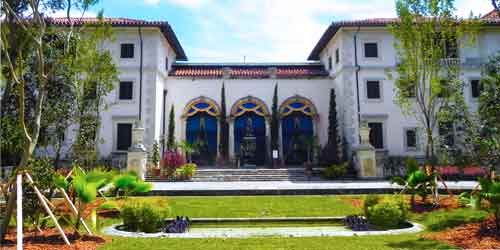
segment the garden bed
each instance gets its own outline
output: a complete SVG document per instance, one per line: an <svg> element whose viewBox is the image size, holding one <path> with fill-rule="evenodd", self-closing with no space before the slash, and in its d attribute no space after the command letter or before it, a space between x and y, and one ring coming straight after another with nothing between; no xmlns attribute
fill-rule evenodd
<svg viewBox="0 0 500 250"><path fill-rule="evenodd" d="M83 250L95 250L97 246L102 245L107 241L103 238L98 236L83 235L79 238L71 232L66 232L67 237L71 244L72 245L67 246L59 233L56 229L45 229L41 232L35 231L25 231L23 239L23 249L28 250L76 250L74 249ZM2 244L2 250L11 250L16 249L16 232L12 230L7 233L5 241Z"/></svg>
<svg viewBox="0 0 500 250"><path fill-rule="evenodd" d="M164 232L153 233L131 232L124 230L122 225L114 225L103 230L106 235L126 237L140 237L153 238L157 237L178 238L237 238L278 236L283 237L307 237L330 236L347 236L370 235L390 235L406 233L415 233L424 230L421 225L414 223L408 223L408 228L385 230L353 231L346 227L342 223L342 218L340 218L330 218L305 218L301 219L297 218L276 218L261 220L255 218L249 219L240 218L232 220L227 218L223 219L215 218L210 221L207 218L200 221L193 221L189 230L185 233L162 233Z"/></svg>
<svg viewBox="0 0 500 250"><path fill-rule="evenodd" d="M491 218L485 222L481 223L474 223L468 224L450 229L445 231L432 234L424 235L424 238L429 239L441 241L451 245L466 249L500 249L500 237L493 234L495 233L485 233L484 230L485 225L491 228L494 228L494 220Z"/></svg>

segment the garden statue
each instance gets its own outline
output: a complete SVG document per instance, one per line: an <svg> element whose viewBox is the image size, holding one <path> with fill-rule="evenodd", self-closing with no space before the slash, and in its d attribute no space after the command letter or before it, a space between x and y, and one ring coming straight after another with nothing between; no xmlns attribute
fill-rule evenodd
<svg viewBox="0 0 500 250"><path fill-rule="evenodd" d="M147 152L143 143L144 137L144 129L142 125L141 121L137 120L134 124L132 131L132 145L129 149L127 155L127 171L135 171L138 175L141 180L145 179L146 168L147 162Z"/></svg>

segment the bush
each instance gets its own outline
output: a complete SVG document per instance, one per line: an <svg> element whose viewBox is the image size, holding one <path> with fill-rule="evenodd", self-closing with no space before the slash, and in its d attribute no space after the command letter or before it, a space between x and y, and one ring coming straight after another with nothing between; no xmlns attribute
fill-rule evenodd
<svg viewBox="0 0 500 250"><path fill-rule="evenodd" d="M26 169L30 174L37 187L44 196L50 198L51 193L50 191L55 188L53 180L54 171L53 168L53 164L51 160L47 158L40 158L38 159L30 159L27 164ZM41 204L39 199L31 185L23 185L23 214L24 220L28 223L32 225L34 224L39 225L41 221L41 218L45 212Z"/></svg>
<svg viewBox="0 0 500 250"><path fill-rule="evenodd" d="M189 164L185 164L176 170L176 174L179 178L184 179L189 179L194 175L196 171L197 165L193 163L187 163Z"/></svg>
<svg viewBox="0 0 500 250"><path fill-rule="evenodd" d="M169 209L158 207L148 203L142 203L138 204L134 204L126 205L122 208L120 213L123 220L123 223L127 231L138 231L148 233L158 232L158 230L164 224L164 220L169 214Z"/></svg>
<svg viewBox="0 0 500 250"><path fill-rule="evenodd" d="M334 164L328 167L324 170L323 174L326 178L331 179L342 177L346 175L347 173L348 165L349 163L347 162L343 162L345 163L338 164Z"/></svg>
<svg viewBox="0 0 500 250"><path fill-rule="evenodd" d="M176 151L166 152L164 158L161 162L161 166L164 172L163 176L164 175L168 176L166 177L171 177L175 173L177 168L179 168L185 164L186 160L184 156L180 153Z"/></svg>
<svg viewBox="0 0 500 250"><path fill-rule="evenodd" d="M365 215L369 222L375 226L381 229L391 229L400 227L401 225L405 223L407 216L407 207L405 203L403 198L399 196L388 198L381 199L377 196L371 195L366 198L364 203L364 207Z"/></svg>
<svg viewBox="0 0 500 250"><path fill-rule="evenodd" d="M132 195L136 193L145 193L151 191L152 185L143 181L139 178L135 172L132 171L125 173L114 177L112 183L116 190L117 196L121 192L126 196Z"/></svg>

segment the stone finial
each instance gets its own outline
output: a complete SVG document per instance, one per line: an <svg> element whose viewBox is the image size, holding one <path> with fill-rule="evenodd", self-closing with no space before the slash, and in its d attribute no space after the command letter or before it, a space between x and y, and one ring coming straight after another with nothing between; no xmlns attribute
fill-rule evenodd
<svg viewBox="0 0 500 250"><path fill-rule="evenodd" d="M370 145L369 137L370 133L370 129L367 123L363 123L359 130L361 141L361 145Z"/></svg>

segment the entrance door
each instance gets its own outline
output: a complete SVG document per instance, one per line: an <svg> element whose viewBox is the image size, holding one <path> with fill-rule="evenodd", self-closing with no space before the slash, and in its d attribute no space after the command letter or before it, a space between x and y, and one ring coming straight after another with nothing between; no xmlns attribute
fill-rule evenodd
<svg viewBox="0 0 500 250"><path fill-rule="evenodd" d="M188 118L186 122L186 138L189 143L195 145L196 151L192 156L192 160L199 165L213 165L217 154L217 120L215 117L204 112L198 112L198 113Z"/></svg>
<svg viewBox="0 0 500 250"><path fill-rule="evenodd" d="M266 135L265 120L263 116L258 115L253 112L247 112L235 118L234 127L235 149L236 153L241 156L242 150L241 152L242 147L241 147L244 137L250 138L251 137L255 137L255 153L253 158L247 163L258 165L262 165L265 163L266 155Z"/></svg>
<svg viewBox="0 0 500 250"><path fill-rule="evenodd" d="M308 156L307 152L311 145L314 133L313 128L313 122L310 116L304 114L304 113L295 111L289 114L282 119L282 130L283 152L286 165L287 164L294 165L298 165L302 164L306 161Z"/></svg>

